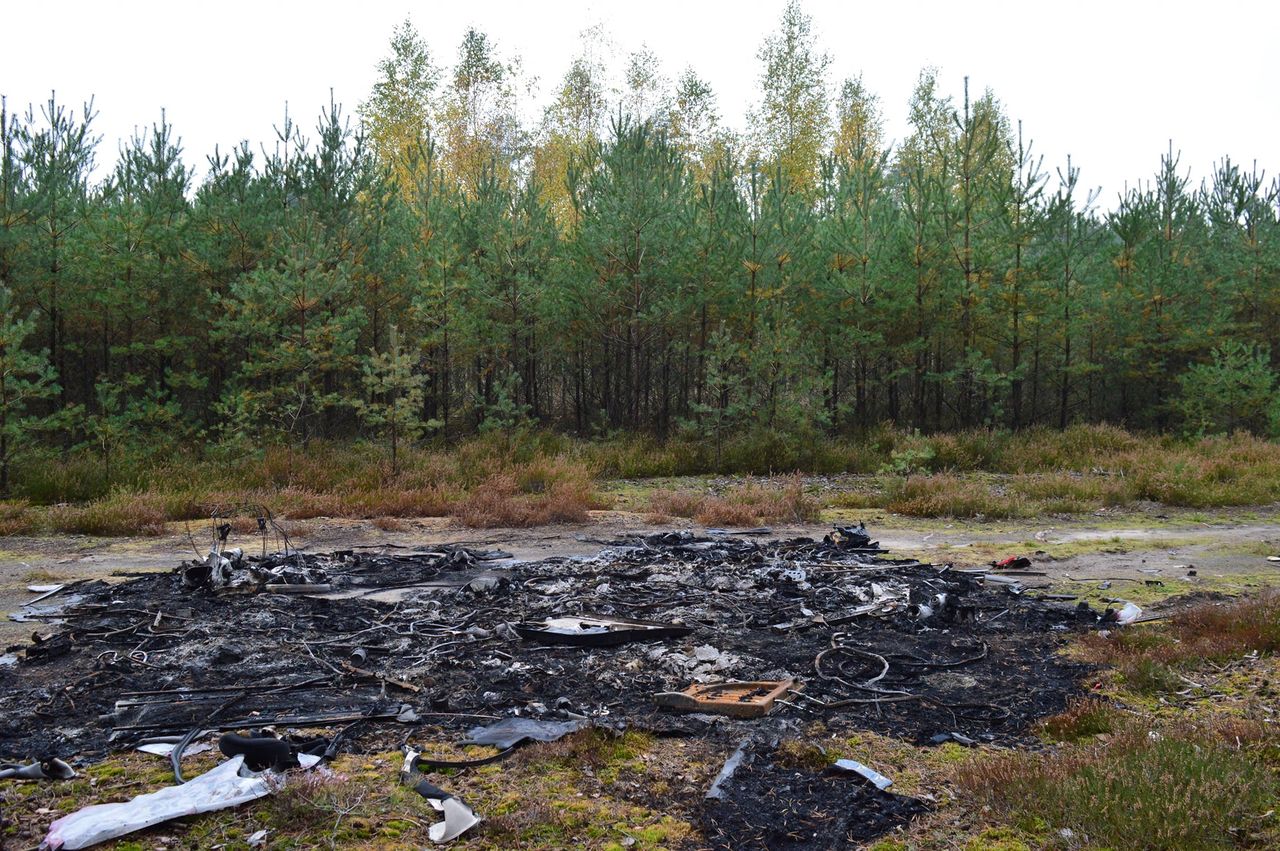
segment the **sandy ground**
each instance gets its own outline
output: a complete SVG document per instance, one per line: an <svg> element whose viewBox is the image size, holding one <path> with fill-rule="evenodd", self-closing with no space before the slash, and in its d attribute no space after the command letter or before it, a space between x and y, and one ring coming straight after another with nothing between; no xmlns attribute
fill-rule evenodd
<svg viewBox="0 0 1280 851"><path fill-rule="evenodd" d="M1280 564L1266 562L1267 554L1280 554L1280 512L1270 509L1214 515L1138 512L1116 516L995 523L912 519L894 515L868 518L869 529L882 545L897 554L961 566L983 565L1002 555L1028 555L1042 576L1026 577L1027 585L1105 592L1147 600L1201 589L1235 592L1280 581ZM404 522L404 531L383 531L367 521L323 518L292 525L295 545L316 553L365 545L418 549L438 543L462 543L479 548L500 548L525 561L560 555L589 555L599 550L603 541L625 533L658 530L642 513L595 511L591 523L522 529L469 529L438 517ZM191 524L192 541L183 524L175 524L168 535L146 538L96 538L73 535L44 538L11 538L0 541L0 612L15 611L34 596L26 586L91 578L120 579L119 572L166 571L209 547L209 524ZM0 647L28 638L34 625L9 622L0 621ZM832 524L773 527L771 537L822 536ZM259 538L233 536L231 543L254 553L261 546Z"/></svg>

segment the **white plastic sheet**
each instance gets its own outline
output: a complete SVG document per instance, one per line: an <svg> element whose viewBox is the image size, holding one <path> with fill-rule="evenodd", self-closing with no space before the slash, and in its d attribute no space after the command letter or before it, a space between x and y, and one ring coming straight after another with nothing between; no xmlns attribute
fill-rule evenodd
<svg viewBox="0 0 1280 851"><path fill-rule="evenodd" d="M137 751L159 756L169 757L176 745L172 743L153 743L140 745L136 749ZM190 745L184 750L182 755L184 759L190 756L197 755L211 750L212 746L206 743Z"/></svg>
<svg viewBox="0 0 1280 851"><path fill-rule="evenodd" d="M54 821L40 848L51 850L84 848L173 819L232 807L264 797L273 791L272 772L254 773L243 767L244 756L238 755L186 783L138 796L127 802L93 805ZM304 768L315 764L319 758L299 755Z"/></svg>
<svg viewBox="0 0 1280 851"><path fill-rule="evenodd" d="M1122 625L1128 625L1134 623L1142 615L1142 609L1131 602L1126 602L1125 606L1118 612L1117 622Z"/></svg>

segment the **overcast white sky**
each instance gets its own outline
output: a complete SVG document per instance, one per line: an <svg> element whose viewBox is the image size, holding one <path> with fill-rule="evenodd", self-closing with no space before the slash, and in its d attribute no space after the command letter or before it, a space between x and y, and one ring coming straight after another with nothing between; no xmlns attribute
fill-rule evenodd
<svg viewBox="0 0 1280 851"><path fill-rule="evenodd" d="M718 92L722 116L739 128L754 97L759 70L755 54L762 39L777 23L784 0L754 3L673 0L615 3L556 0L293 2L223 0L215 3L48 0L5 4L0 89L12 107L45 100L53 88L66 103L96 97L101 162L112 163L120 140L166 111L200 176L216 143L226 149L241 139L268 140L287 103L308 128L332 89L351 114L368 92L393 27L408 15L441 62L452 62L465 27L473 24L497 40L501 52L520 55L527 72L539 78L542 101L580 49L578 33L591 24L604 24L622 55L645 44L661 58L670 77L689 64ZM944 89L958 98L966 74L975 93L989 86L1032 140L1050 174L1071 154L1085 185L1104 187L1101 204L1109 208L1124 183L1150 177L1171 138L1196 184L1224 154L1247 166L1255 160L1271 177L1280 171L1280 78L1273 42L1280 29L1280 4L1272 2L1148 2L1144 0L1078 0L1072 3L932 0L888 3L806 0L820 42L833 56L833 82L858 73L880 99L889 137L903 138L909 94L923 65L940 67Z"/></svg>

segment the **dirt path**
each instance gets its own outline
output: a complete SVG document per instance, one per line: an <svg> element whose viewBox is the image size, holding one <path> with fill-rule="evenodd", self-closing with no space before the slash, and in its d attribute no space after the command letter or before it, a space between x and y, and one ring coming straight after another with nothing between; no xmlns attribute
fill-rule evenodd
<svg viewBox="0 0 1280 851"><path fill-rule="evenodd" d="M981 565L1005 555L1028 555L1045 576L1027 579L1029 584L1077 585L1095 591L1112 581L1115 594L1148 600L1201 588L1233 592L1272 582L1280 584L1280 565L1266 562L1265 555L1280 553L1280 516L1273 511L1202 519L1197 515L1159 516L1136 514L1116 518L985 523L909 519L898 516L867 518L875 538L893 552L938 563L951 562L958 566ZM403 531L383 531L366 521L323 518L294 525L295 545L313 551L384 545L414 549L437 543L463 543L482 548L502 548L523 561L558 555L587 555L600 550L601 542L625 533L655 530L642 514L606 510L594 513L592 523L523 529L467 529L440 517L405 522ZM8 538L0 549L0 613L14 611L33 596L27 585L111 577L118 572L167 571L207 547L208 529L196 529L195 547L180 523L167 536L105 539L71 535L48 538ZM771 537L822 536L831 523L773 528ZM6 621L0 622L0 647L27 638L33 626ZM251 537L231 540L253 552L259 539Z"/></svg>

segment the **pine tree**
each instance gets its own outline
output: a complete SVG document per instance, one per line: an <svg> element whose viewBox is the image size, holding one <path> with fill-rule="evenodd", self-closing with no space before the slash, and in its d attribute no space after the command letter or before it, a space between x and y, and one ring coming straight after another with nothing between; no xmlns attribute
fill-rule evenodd
<svg viewBox="0 0 1280 851"><path fill-rule="evenodd" d="M28 238L28 196L29 188L20 149L26 130L19 115L9 111L6 99L0 96L0 287L11 287Z"/></svg>
<svg viewBox="0 0 1280 851"><path fill-rule="evenodd" d="M1090 214L1097 197L1096 191L1086 192L1083 199L1077 194L1079 171L1068 158L1065 172L1059 169L1059 188L1050 200L1046 214L1046 250L1049 268L1046 272L1046 284L1051 291L1046 316L1059 352L1057 373L1057 426L1067 428L1073 411L1072 380L1082 372L1076 346L1077 329L1085 321L1083 293L1089 282L1089 262L1103 235Z"/></svg>
<svg viewBox="0 0 1280 851"><path fill-rule="evenodd" d="M958 350L942 356L952 358L951 364L937 364L944 377L956 379L957 421L966 425L978 421L988 424L990 419L975 411L991 398L998 398L996 386L1003 378L983 345L983 289L991 281L995 259L992 251L1001 241L990 232L998 227L1004 211L1002 201L1010 181L1008 164L1001 159L1008 154L1007 123L990 91L971 105L966 77L962 110L951 115L955 130L951 135L948 155L952 168L951 190L940 194L950 250L958 274L946 275L959 318Z"/></svg>
<svg viewBox="0 0 1280 851"><path fill-rule="evenodd" d="M57 417L39 411L41 402L59 394L55 371L49 360L47 351L34 352L25 347L35 330L37 322L35 314L22 318L8 287L0 286L0 495L9 496L12 461L19 455L35 446L40 432L57 422Z"/></svg>
<svg viewBox="0 0 1280 851"><path fill-rule="evenodd" d="M748 401L744 393L745 379L743 365L749 355L740 342L734 340L723 322L708 338L705 347L705 398L694 402L691 408L694 418L691 425L691 432L702 439L710 438L714 447L714 463L718 469L722 462L725 437L747 421L749 413Z"/></svg>
<svg viewBox="0 0 1280 851"><path fill-rule="evenodd" d="M741 307L740 279L745 270L743 241L748 231L746 224L747 210L737 185L741 165L729 152L713 162L708 177L695 187L687 208L690 243L686 273L681 276L686 289L680 299L687 317L694 325L687 336L693 342L686 352L693 360L685 365L681 409L710 404L724 406L726 402L717 398L720 390L710 387L712 360L718 357L712 350L712 330L721 332L722 348L728 345L735 333L742 340L746 330L737 322ZM719 356L721 383L727 380L729 369L743 370L745 364ZM736 394L739 388L736 384L731 391Z"/></svg>
<svg viewBox="0 0 1280 851"><path fill-rule="evenodd" d="M75 241L85 218L89 177L93 169L97 138L90 133L95 114L91 103L86 103L78 116L51 97L41 110L42 123L37 125L34 109L30 109L20 139L20 159L29 183L26 220L31 227L30 243L22 269L13 279L14 296L23 304L34 305L40 312L45 329L44 342L60 378L61 404L68 405L68 313L75 311L83 300L82 276L85 268L83 244Z"/></svg>
<svg viewBox="0 0 1280 851"><path fill-rule="evenodd" d="M203 374L207 382L204 396L194 412L186 412L208 430L220 424L216 410L247 352L244 338L227 320L225 314L238 308L231 291L234 284L270 261L281 234L281 227L286 209L279 194L280 188L255 168L255 157L246 142L229 154L214 153L209 159L208 174L195 194L187 236L186 253L192 265L194 282L203 291L208 313L189 330L200 338L196 348L204 365Z"/></svg>
<svg viewBox="0 0 1280 851"><path fill-rule="evenodd" d="M1242 430L1273 436L1280 434L1280 394L1277 390L1277 372L1271 367L1269 345L1229 340L1213 348L1207 362L1194 364L1178 378L1180 392L1174 404L1183 421L1183 432L1196 438Z"/></svg>
<svg viewBox="0 0 1280 851"><path fill-rule="evenodd" d="M928 392L933 390L934 424L941 426L942 395L936 376L941 370L937 319L941 310L939 302L941 266L949 250L950 234L946 226L945 210L953 179L949 150L952 143L952 111L949 99L937 94L937 72L926 68L920 75L911 103L910 116L912 131L898 152L896 165L904 213L902 220L902 253L909 258L911 289L910 326L903 338L902 355L910 361L913 426L920 429L929 427Z"/></svg>
<svg viewBox="0 0 1280 851"><path fill-rule="evenodd" d="M486 169L472 196L462 200L459 211L461 250L467 261L461 276L465 295L463 337L474 341L469 350L476 367L476 411L479 425L483 427L485 411L493 406L499 388L509 392L514 403L530 411L538 411L537 338L535 323L545 286L542 276L555 245L555 227L535 185L511 186L492 170Z"/></svg>
<svg viewBox="0 0 1280 851"><path fill-rule="evenodd" d="M870 385L873 365L885 360L885 346L902 310L902 288L894 285L900 266L894 255L898 210L892 197L888 171L888 152L876 152L876 136L869 123L853 129L845 147L823 163L823 208L818 232L828 269L822 277L824 297L812 308L822 316L831 381L827 404L834 424L839 427L843 404L843 386L851 379L854 386L854 418L859 429L871 425ZM846 362L852 375L844 377Z"/></svg>
<svg viewBox="0 0 1280 851"><path fill-rule="evenodd" d="M465 260L461 243L460 190L444 175L433 140L429 138L413 152L415 174L410 208L417 223L418 235L411 261L411 295L409 312L420 347L426 379L423 420L439 420L443 436L449 438L454 404L454 383L453 378L455 329L461 318L460 277Z"/></svg>
<svg viewBox="0 0 1280 851"><path fill-rule="evenodd" d="M1033 156L1030 144L1025 143L1019 121L1016 148L1010 150L1014 169L1011 180L1001 187L1001 225L1010 256L997 301L1007 317L996 332L1009 353L1010 405L1010 425L1016 430L1024 425L1023 394L1026 373L1027 325L1035 316L1029 317L1029 295L1033 291L1037 271L1031 257L1043 222L1043 196L1046 177L1041 170L1042 159Z"/></svg>
<svg viewBox="0 0 1280 851"><path fill-rule="evenodd" d="M648 123L635 123L624 117L614 122L611 141L585 160L575 160L570 172L575 211L580 224L565 243L570 255L569 295L588 323L601 335L607 373L603 397L613 425L634 428L655 424L652 417L666 391L661 352L654 349L665 333L678 290L676 270L685 238L681 203L687 196L687 176L678 151Z"/></svg>
<svg viewBox="0 0 1280 851"><path fill-rule="evenodd" d="M1211 180L1202 184L1199 202L1208 220L1210 236L1205 261L1207 283L1231 303L1235 326L1226 333L1255 335L1264 340L1280 339L1280 289L1273 285L1280 273L1280 231L1277 227L1280 199L1280 181L1273 180L1269 185L1255 164L1247 173L1227 157L1214 168Z"/></svg>
<svg viewBox="0 0 1280 851"><path fill-rule="evenodd" d="M391 325L389 331L387 348L385 352L371 354L365 358L362 379L367 398L357 401L357 409L362 422L387 437L392 477L399 474L399 448L402 442L416 439L425 427L434 427L436 423L424 423L421 418L424 377L414 371L415 358L402 347L396 325Z"/></svg>
<svg viewBox="0 0 1280 851"><path fill-rule="evenodd" d="M205 293L194 284L185 252L190 211L186 195L191 181L170 125L163 118L147 135L138 135L123 149L114 174L94 195L88 237L96 248L95 275L111 283L85 292L89 309L78 324L81 329L80 372L87 378L130 389L122 405L130 411L132 436L137 442L179 442L192 437L181 414L181 398L198 398L206 379L195 341L196 328L186 320L193 312L201 316Z"/></svg>
<svg viewBox="0 0 1280 851"><path fill-rule="evenodd" d="M367 222L359 205L374 180L361 134L352 134L336 104L331 104L318 123L319 140L314 150L292 133L287 122L280 135L292 152L278 153L269 162L270 175L285 209L282 221L282 243L272 260L232 283L226 313L220 322L224 336L236 335L245 343L247 356L238 375L237 386L225 405L227 425L234 429L250 424L303 443L317 435L332 436L338 412L350 408L356 397L351 388L358 364L356 346L366 320L355 290Z"/></svg>

